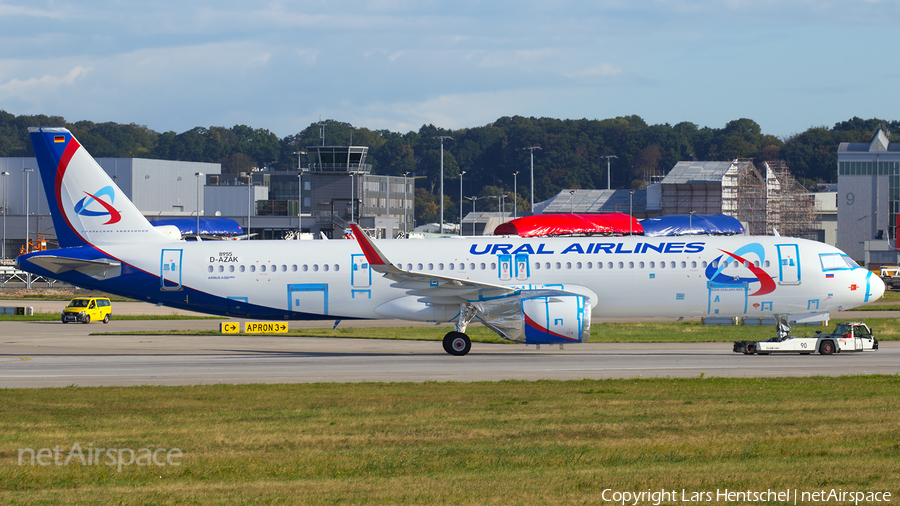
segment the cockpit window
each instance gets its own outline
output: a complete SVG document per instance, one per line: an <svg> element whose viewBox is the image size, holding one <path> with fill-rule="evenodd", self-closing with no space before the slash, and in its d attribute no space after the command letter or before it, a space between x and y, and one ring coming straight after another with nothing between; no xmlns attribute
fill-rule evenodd
<svg viewBox="0 0 900 506"><path fill-rule="evenodd" d="M820 260L823 271L828 271L852 269L859 268L858 264L845 254L835 253L831 253L827 254L820 254Z"/></svg>

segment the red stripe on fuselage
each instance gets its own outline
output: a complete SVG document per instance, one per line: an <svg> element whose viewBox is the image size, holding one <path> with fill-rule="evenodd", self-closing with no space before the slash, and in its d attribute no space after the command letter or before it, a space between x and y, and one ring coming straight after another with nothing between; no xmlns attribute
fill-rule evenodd
<svg viewBox="0 0 900 506"><path fill-rule="evenodd" d="M61 198L62 182L66 171L71 160L75 153L81 146L73 136L64 150L59 162L56 173L55 182L55 196L58 209L69 228L81 239L85 242L89 242L72 226L66 211L63 207L63 202Z"/></svg>

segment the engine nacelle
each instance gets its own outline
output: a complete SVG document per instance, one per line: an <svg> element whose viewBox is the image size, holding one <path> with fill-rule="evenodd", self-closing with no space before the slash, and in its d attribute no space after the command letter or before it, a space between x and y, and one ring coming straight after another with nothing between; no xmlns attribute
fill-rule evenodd
<svg viewBox="0 0 900 506"><path fill-rule="evenodd" d="M587 297L573 293L551 290L522 291L516 296L472 303L476 310L478 317L491 329L505 339L526 344L557 344L588 341L590 333L591 305Z"/></svg>

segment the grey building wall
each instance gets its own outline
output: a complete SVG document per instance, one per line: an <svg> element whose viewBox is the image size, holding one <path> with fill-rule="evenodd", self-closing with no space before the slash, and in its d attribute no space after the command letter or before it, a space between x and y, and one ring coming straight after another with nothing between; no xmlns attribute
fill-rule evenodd
<svg viewBox="0 0 900 506"><path fill-rule="evenodd" d="M838 192L837 247L845 252L854 260L863 261L865 257L864 242L874 240L880 229L886 239L890 218L887 207L889 192L889 176L883 175L875 176L839 176Z"/></svg>

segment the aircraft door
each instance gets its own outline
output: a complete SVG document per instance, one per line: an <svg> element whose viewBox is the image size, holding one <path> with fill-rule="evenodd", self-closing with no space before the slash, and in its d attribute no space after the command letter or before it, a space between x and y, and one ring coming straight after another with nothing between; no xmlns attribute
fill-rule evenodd
<svg viewBox="0 0 900 506"><path fill-rule="evenodd" d="M798 244L786 244L784 245L777 245L779 268L779 284L794 285L800 284L800 275L799 252Z"/></svg>
<svg viewBox="0 0 900 506"><path fill-rule="evenodd" d="M530 277L529 264L529 259L528 254L520 253L515 255L515 276L517 280L526 280Z"/></svg>
<svg viewBox="0 0 900 506"><path fill-rule="evenodd" d="M708 308L708 314L713 315L718 315L729 316L747 313L748 283L734 284L715 283L710 282L708 286L709 293Z"/></svg>
<svg viewBox="0 0 900 506"><path fill-rule="evenodd" d="M163 249L161 254L160 275L160 289L163 291L175 291L182 290L182 258L183 250L179 249Z"/></svg>
<svg viewBox="0 0 900 506"><path fill-rule="evenodd" d="M328 315L328 284L308 283L306 284L289 284L287 288L288 290L288 310L320 315Z"/></svg>
<svg viewBox="0 0 900 506"><path fill-rule="evenodd" d="M353 254L351 257L351 284L353 288L369 288L372 283L371 267L363 254Z"/></svg>
<svg viewBox="0 0 900 506"><path fill-rule="evenodd" d="M498 255L499 277L500 281L508 281L512 279L512 272L513 268L511 255L506 254Z"/></svg>

